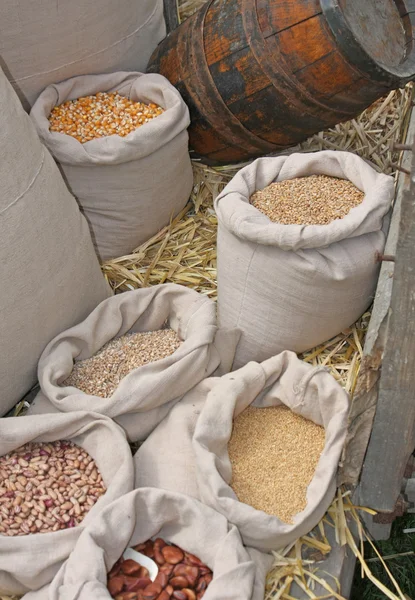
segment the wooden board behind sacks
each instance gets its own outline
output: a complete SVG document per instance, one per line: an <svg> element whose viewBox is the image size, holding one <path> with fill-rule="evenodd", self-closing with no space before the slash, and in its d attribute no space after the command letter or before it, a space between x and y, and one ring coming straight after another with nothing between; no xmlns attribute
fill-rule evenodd
<svg viewBox="0 0 415 600"><path fill-rule="evenodd" d="M1 0L0 5L0 66L13 85L25 107L29 109L41 91L50 84L79 75L128 70L144 71L153 50L166 34L166 29L163 14L163 0L121 0L117 3L107 0L56 2L52 0Z"/></svg>
<svg viewBox="0 0 415 600"><path fill-rule="evenodd" d="M100 271L85 218L81 215L76 202L69 192L54 161L39 139L29 117L25 112L7 79L0 68L0 316L0 415L5 414L36 382L37 362L47 343L60 332L85 318L97 304L110 295L110 291Z"/></svg>

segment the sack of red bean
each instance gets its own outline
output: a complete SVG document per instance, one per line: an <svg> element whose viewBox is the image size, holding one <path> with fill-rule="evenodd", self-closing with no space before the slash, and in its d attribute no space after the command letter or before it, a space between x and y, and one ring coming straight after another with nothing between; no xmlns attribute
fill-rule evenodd
<svg viewBox="0 0 415 600"><path fill-rule="evenodd" d="M60 165L67 182L88 221L99 258L105 260L130 253L171 221L185 206L192 190L193 178L188 146L187 128L190 122L189 111L177 90L162 75L131 72L120 72L111 74L79 76L48 87L41 93L30 113L43 142Z"/></svg>
<svg viewBox="0 0 415 600"><path fill-rule="evenodd" d="M112 597L118 600L216 600L223 598L237 598L241 600L261 600L252 596L252 589L256 568L243 546L237 529L228 523L225 518L208 507L186 496L152 488L144 488L132 492L112 503L84 530L69 558L48 587L27 595L25 600L108 600ZM150 566L123 553L130 548L152 559L155 564ZM154 581L149 580L152 572Z"/></svg>
<svg viewBox="0 0 415 600"><path fill-rule="evenodd" d="M39 361L38 374L42 394L35 401L32 412L91 410L115 419L125 430L131 441L143 440L189 390L216 370L220 373L228 372L232 363L239 332L218 330L216 323L216 307L213 301L191 289L173 284L165 284L119 294L101 303L86 320L59 335L48 344Z"/></svg>
<svg viewBox="0 0 415 600"><path fill-rule="evenodd" d="M181 491L209 505L238 527L245 545L266 552L284 547L313 529L325 513L335 494L337 469L346 435L349 401L346 393L329 373L320 367L316 368L298 359L294 353L286 351L260 364L252 362L238 370L219 378L209 378L188 393L140 447L134 457L136 486L153 486L174 491Z"/></svg>
<svg viewBox="0 0 415 600"><path fill-rule="evenodd" d="M83 529L109 504L132 490L134 486L134 472L130 448L121 429L110 419L93 413L80 412L65 415L29 416L0 419L0 594L22 594L30 590L36 590L49 583L72 551Z"/></svg>
<svg viewBox="0 0 415 600"><path fill-rule="evenodd" d="M321 344L353 324L373 301L380 265L376 257L384 249L388 213L394 193L393 178L377 172L365 161L352 153L336 151L324 151L276 158L261 158L239 171L214 202L218 220L218 319L221 327L240 327L242 332L233 367L238 368L251 360L262 361L284 350L301 352Z"/></svg>

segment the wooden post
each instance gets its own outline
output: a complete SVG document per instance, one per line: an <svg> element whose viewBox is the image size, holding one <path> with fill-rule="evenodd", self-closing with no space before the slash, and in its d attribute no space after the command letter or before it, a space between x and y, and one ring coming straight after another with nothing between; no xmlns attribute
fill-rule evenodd
<svg viewBox="0 0 415 600"><path fill-rule="evenodd" d="M415 445L415 255L415 178L412 174L410 190L405 192L402 200L401 215L395 262L393 284L387 340L383 357L378 400L372 433L364 462L359 489L359 502L381 512L393 512L401 490L405 467Z"/></svg>

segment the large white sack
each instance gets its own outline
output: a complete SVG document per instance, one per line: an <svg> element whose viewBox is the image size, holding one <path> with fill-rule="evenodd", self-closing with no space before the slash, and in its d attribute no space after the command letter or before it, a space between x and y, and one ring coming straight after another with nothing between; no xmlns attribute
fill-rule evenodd
<svg viewBox="0 0 415 600"><path fill-rule="evenodd" d="M31 116L42 140L60 165L70 190L75 195L90 226L93 239L100 259L104 260L128 254L170 222L187 203L193 186L193 177L188 145L187 128L190 122L189 111L178 91L162 75L122 72L105 75L81 76L50 86L43 91L32 108ZM68 100L103 92L116 92L133 100L156 104L165 109L163 113L124 137L113 135L89 141L83 144L69 135L49 131L49 115L54 106Z"/></svg>
<svg viewBox="0 0 415 600"><path fill-rule="evenodd" d="M382 252L385 244L384 219L390 208L394 187L393 178L377 172L361 158L349 152L324 151L276 158L261 158L239 171L214 202L218 220L218 317L220 326L241 328L242 335L233 366L237 368L252 360L262 361L284 350L302 352L329 339L351 325L362 315L373 299L380 266L376 259L376 252ZM349 180L365 193L363 202L343 218L326 225L283 225L274 222L249 203L252 194L274 182L314 174L332 176Z"/></svg>
<svg viewBox="0 0 415 600"><path fill-rule="evenodd" d="M252 595L256 568L243 546L237 529L222 516L199 502L184 495L151 488L143 488L134 491L114 502L96 519L85 530L68 560L62 567L50 586L25 596L23 600L111 600L107 587L107 574L126 548L146 541L151 538L158 537L175 544L201 559L213 572L213 579L203 596L204 600L263 600Z"/></svg>
<svg viewBox="0 0 415 600"><path fill-rule="evenodd" d="M91 410L115 419L126 431L131 441L144 440L184 395L201 381L215 372L222 374L230 370L240 332L219 330L216 321L216 307L213 301L191 289L174 284L163 284L115 295L101 303L84 321L61 333L47 345L39 361L38 376L42 394L35 401L32 413L63 411ZM111 397L104 398L85 393L75 387L61 385L72 371L74 362L89 358L115 337L129 333L160 330L166 323L175 331L183 342L173 354L163 359L136 368L123 378Z"/></svg>
<svg viewBox="0 0 415 600"><path fill-rule="evenodd" d="M37 362L47 343L60 332L85 318L97 304L110 295L110 290L100 270L93 247L87 223L79 210L76 202L69 192L54 161L39 139L30 118L26 114L5 75L0 71L0 334L0 415L4 414L35 384Z"/></svg>
<svg viewBox="0 0 415 600"><path fill-rule="evenodd" d="M145 70L151 54L158 44L167 34L163 14L163 0L99 0L93 1L75 0L59 2L52 0L3 0L0 4L0 64L27 109L32 105L41 91L50 84L78 75L126 70Z"/></svg>
<svg viewBox="0 0 415 600"><path fill-rule="evenodd" d="M90 510L81 524L73 528L47 533L40 533L17 537L0 536L0 594L22 594L30 590L36 590L50 582L73 549L83 529L92 522L101 511L115 500L130 492L134 487L134 470L130 448L123 432L112 420L94 413L78 412L67 414L28 416L0 419L0 456L12 451L29 442L47 442L59 440L70 440L84 449L92 456L101 474L107 490Z"/></svg>

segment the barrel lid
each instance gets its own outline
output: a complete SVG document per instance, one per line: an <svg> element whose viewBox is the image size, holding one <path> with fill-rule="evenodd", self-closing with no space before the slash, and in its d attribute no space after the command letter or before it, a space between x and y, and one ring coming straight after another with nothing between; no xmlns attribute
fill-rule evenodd
<svg viewBox="0 0 415 600"><path fill-rule="evenodd" d="M372 78L389 85L396 86L402 85L415 78L415 0L320 0L321 8L329 26L342 52L352 64Z"/></svg>

